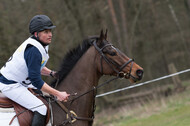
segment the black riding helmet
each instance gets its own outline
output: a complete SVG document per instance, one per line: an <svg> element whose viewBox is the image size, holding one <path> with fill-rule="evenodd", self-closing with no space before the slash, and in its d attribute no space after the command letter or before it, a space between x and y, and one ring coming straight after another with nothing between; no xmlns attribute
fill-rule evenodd
<svg viewBox="0 0 190 126"><path fill-rule="evenodd" d="M52 22L48 16L44 15L37 15L33 17L30 22L29 27L29 32L32 34L34 34L34 32L38 32L42 31L46 29L52 29L56 27L57 26L54 26Z"/></svg>

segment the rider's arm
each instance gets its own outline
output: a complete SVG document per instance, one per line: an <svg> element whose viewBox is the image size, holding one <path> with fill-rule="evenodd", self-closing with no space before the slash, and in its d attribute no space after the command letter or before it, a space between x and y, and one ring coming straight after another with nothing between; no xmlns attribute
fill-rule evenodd
<svg viewBox="0 0 190 126"><path fill-rule="evenodd" d="M56 75L56 71L53 71L46 67L45 67L41 70L41 74L45 76L50 76L56 78L55 73Z"/></svg>
<svg viewBox="0 0 190 126"><path fill-rule="evenodd" d="M39 89L43 91L52 95L56 96L58 100L63 101L67 101L69 94L68 94L65 92L61 92L51 87L41 79L41 70L40 72L41 66L41 62L42 58L41 54L37 48L33 46L29 46L25 51L24 57L27 65L29 74L29 78L33 85Z"/></svg>
<svg viewBox="0 0 190 126"><path fill-rule="evenodd" d="M41 89L42 85L43 87L44 82L41 78L41 66L42 56L38 49L34 46L30 45L28 45L24 53L24 58L26 62L26 64L28 68L28 76L33 86L34 85L36 88Z"/></svg>
<svg viewBox="0 0 190 126"><path fill-rule="evenodd" d="M65 92L61 92L51 87L46 83L44 83L41 89L43 91L52 95L56 96L57 98L57 100L64 101L66 102L68 99L69 94L68 94Z"/></svg>
<svg viewBox="0 0 190 126"><path fill-rule="evenodd" d="M45 76L50 76L51 70L49 68L45 67L41 70L41 74Z"/></svg>

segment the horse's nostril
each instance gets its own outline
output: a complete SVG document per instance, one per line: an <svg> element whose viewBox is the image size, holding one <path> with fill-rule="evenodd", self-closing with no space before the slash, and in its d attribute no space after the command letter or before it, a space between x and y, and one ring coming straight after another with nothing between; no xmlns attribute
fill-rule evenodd
<svg viewBox="0 0 190 126"><path fill-rule="evenodd" d="M142 78L143 74L143 70L140 69L136 71L137 76L141 78Z"/></svg>

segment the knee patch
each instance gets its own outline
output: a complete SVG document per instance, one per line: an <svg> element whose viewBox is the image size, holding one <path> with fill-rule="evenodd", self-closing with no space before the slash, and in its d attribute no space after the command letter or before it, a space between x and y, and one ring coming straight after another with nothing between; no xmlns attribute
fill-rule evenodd
<svg viewBox="0 0 190 126"><path fill-rule="evenodd" d="M46 115L47 111L47 107L44 105L42 105L32 110L33 112L36 111L43 115Z"/></svg>

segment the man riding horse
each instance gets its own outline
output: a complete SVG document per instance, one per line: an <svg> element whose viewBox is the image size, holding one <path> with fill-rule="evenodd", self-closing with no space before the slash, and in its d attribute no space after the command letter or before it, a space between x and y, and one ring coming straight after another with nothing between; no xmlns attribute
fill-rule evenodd
<svg viewBox="0 0 190 126"><path fill-rule="evenodd" d="M41 78L41 74L47 76L54 76L55 72L50 70L45 66L49 58L48 51L49 44L51 43L52 37L52 29L56 27L53 24L49 17L45 15L35 15L31 20L29 26L29 31L31 34L31 36L23 42L6 63L1 69L0 74L0 91L6 96L10 99L14 101L24 107L34 112L34 116L32 122L32 126L45 126L45 116L47 112L47 108L46 107L41 100L40 100L29 91L28 88L38 89L45 92L55 96L58 100L66 102L68 99L69 94L63 91L63 92L57 90L51 87L45 82Z"/></svg>

